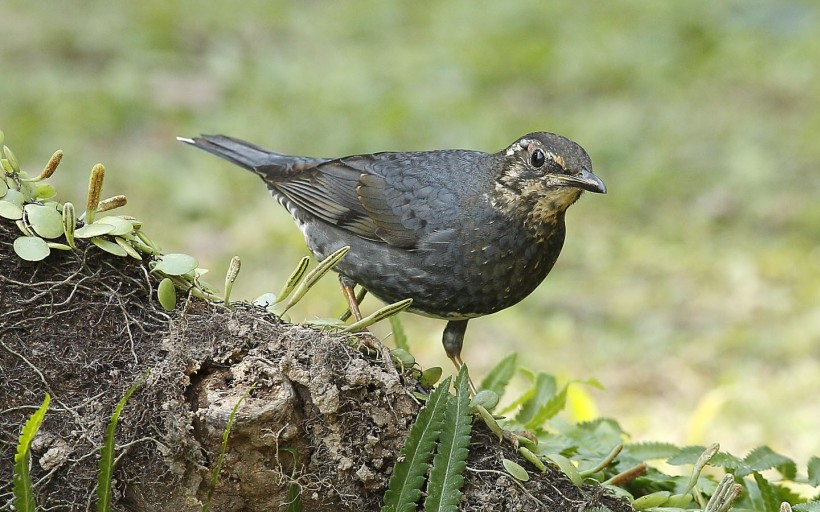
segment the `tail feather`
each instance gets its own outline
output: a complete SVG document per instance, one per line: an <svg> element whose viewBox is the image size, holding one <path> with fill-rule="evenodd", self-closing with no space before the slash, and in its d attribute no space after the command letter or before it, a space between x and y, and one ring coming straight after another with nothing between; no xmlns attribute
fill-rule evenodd
<svg viewBox="0 0 820 512"><path fill-rule="evenodd" d="M178 140L213 154L244 168L252 171L261 166L281 164L283 159L291 158L281 154L242 140L222 135L200 135L202 136L191 138L177 137Z"/></svg>

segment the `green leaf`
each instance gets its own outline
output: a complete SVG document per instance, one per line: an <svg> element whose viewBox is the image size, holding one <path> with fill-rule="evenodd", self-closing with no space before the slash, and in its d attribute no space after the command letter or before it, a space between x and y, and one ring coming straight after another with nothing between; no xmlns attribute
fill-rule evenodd
<svg viewBox="0 0 820 512"><path fill-rule="evenodd" d="M765 512L778 512L780 503L779 502L776 491L764 477L757 472L754 472L753 475L760 491L760 495L762 499Z"/></svg>
<svg viewBox="0 0 820 512"><path fill-rule="evenodd" d="M799 504L792 507L793 512L820 512L820 501L813 501L805 503Z"/></svg>
<svg viewBox="0 0 820 512"><path fill-rule="evenodd" d="M643 442L641 443L634 443L626 444L621 454L621 458L628 458L643 461L657 459L667 459L678 453L680 449L671 443L661 442Z"/></svg>
<svg viewBox="0 0 820 512"><path fill-rule="evenodd" d="M390 323L394 341L396 348L402 349L409 352L410 351L405 330L404 329L402 324L397 315L394 315L389 318Z"/></svg>
<svg viewBox="0 0 820 512"><path fill-rule="evenodd" d="M561 470L575 485L580 487L583 483L583 479L577 467L567 458L559 454L544 454L544 457L548 459L558 466Z"/></svg>
<svg viewBox="0 0 820 512"><path fill-rule="evenodd" d="M568 388L571 383L568 383L556 394L549 399L537 412L530 421L526 423L526 428L531 429L535 429L540 427L548 420L553 417L565 408Z"/></svg>
<svg viewBox="0 0 820 512"><path fill-rule="evenodd" d="M141 256L136 250L133 246L130 241L124 239L118 236L115 236L114 239L117 244L127 253L127 255L137 260L142 260Z"/></svg>
<svg viewBox="0 0 820 512"><path fill-rule="evenodd" d="M31 236L23 236L16 238L13 244L13 249L18 256L24 260L33 262L43 260L49 255L50 249L47 244L42 238Z"/></svg>
<svg viewBox="0 0 820 512"><path fill-rule="evenodd" d="M129 256L125 249L118 244L98 237L91 238L92 243L101 249L111 254L122 257Z"/></svg>
<svg viewBox="0 0 820 512"><path fill-rule="evenodd" d="M56 238L60 236L64 233L62 218L61 214L56 208L37 204L27 204L24 208L29 223L35 232L40 236L44 238Z"/></svg>
<svg viewBox="0 0 820 512"><path fill-rule="evenodd" d="M424 503L424 511L429 512L456 512L462 496L461 489L464 483L464 473L469 452L470 435L473 417L470 411L467 367L462 365L455 382L456 396L450 395L444 417L438 450L434 458L427 487L427 497Z"/></svg>
<svg viewBox="0 0 820 512"><path fill-rule="evenodd" d="M440 434L447 404L451 379L449 376L431 393L425 405L421 410L416 420L410 427L407 438L403 447L388 484L388 489L384 497L384 505L381 512L415 512L416 504L421 496L426 472Z"/></svg>
<svg viewBox="0 0 820 512"><path fill-rule="evenodd" d="M106 234L117 235L122 235L133 232L134 227L134 223L130 221L117 216L106 216L96 219L95 224L105 224L113 226L113 229Z"/></svg>
<svg viewBox="0 0 820 512"><path fill-rule="evenodd" d="M39 199L45 199L53 197L56 194L56 190L54 186L48 183L38 183L35 187L35 197Z"/></svg>
<svg viewBox="0 0 820 512"><path fill-rule="evenodd" d="M15 203L4 200L0 200L0 217L5 218L11 220L17 220L22 219L23 215L23 208ZM9 193L13 191L10 190Z"/></svg>
<svg viewBox="0 0 820 512"><path fill-rule="evenodd" d="M432 367L423 371L419 380L419 384L425 387L432 387L441 378L443 371L441 367Z"/></svg>
<svg viewBox="0 0 820 512"><path fill-rule="evenodd" d="M809 484L815 486L820 486L820 457L812 456L809 460L807 465L808 479Z"/></svg>
<svg viewBox="0 0 820 512"><path fill-rule="evenodd" d="M414 356L405 350L397 348L390 351L391 356L405 367L409 367L415 364L415 360Z"/></svg>
<svg viewBox="0 0 820 512"><path fill-rule="evenodd" d="M127 401L140 384L147 378L149 371L147 371L132 384L121 399L116 406L106 429L100 453L100 459L98 463L97 512L109 512L111 508L112 483L114 462L115 458L115 431L122 411Z"/></svg>
<svg viewBox="0 0 820 512"><path fill-rule="evenodd" d="M294 480L290 485L288 489L287 502L288 506L287 507L286 512L303 512L303 504L301 500L301 489L298 484Z"/></svg>
<svg viewBox="0 0 820 512"><path fill-rule="evenodd" d="M513 352L505 357L494 366L487 374L479 385L478 390L493 390L499 398L502 397L510 380L514 374L517 363L517 353Z"/></svg>
<svg viewBox="0 0 820 512"><path fill-rule="evenodd" d="M480 405L486 409L491 410L495 408L499 402L499 398L497 394L493 391L489 389L485 389L478 392L473 398L470 405Z"/></svg>
<svg viewBox="0 0 820 512"><path fill-rule="evenodd" d="M632 504L633 508L637 510L643 510L652 507L658 507L666 502L670 498L671 493L667 491L660 491L642 496L634 500Z"/></svg>
<svg viewBox="0 0 820 512"><path fill-rule="evenodd" d="M74 237L77 238L91 238L107 234L114 230L114 226L109 224L95 223L93 224L87 224L75 230Z"/></svg>
<svg viewBox="0 0 820 512"><path fill-rule="evenodd" d="M2 198L6 193L9 189L7 182L6 182L4 177L1 173L0 176L0 198Z"/></svg>
<svg viewBox="0 0 820 512"><path fill-rule="evenodd" d="M518 480L523 481L529 481L529 475L525 468L513 461L502 457L502 464L507 472L512 476Z"/></svg>
<svg viewBox="0 0 820 512"><path fill-rule="evenodd" d="M304 276L310 262L310 258L305 255L299 262L294 270L290 275L282 289L270 305L280 302L289 296Z"/></svg>
<svg viewBox="0 0 820 512"><path fill-rule="evenodd" d="M153 271L161 272L169 276L180 276L193 271L199 266L198 261L190 255L177 253L171 253L159 257L157 264L153 269Z"/></svg>
<svg viewBox="0 0 820 512"><path fill-rule="evenodd" d="M50 395L46 393L42 405L28 419L22 429L20 434L14 459L13 485L14 507L19 512L35 512L36 506L34 499L32 482L30 476L30 446L44 418L50 402Z"/></svg>
<svg viewBox="0 0 820 512"><path fill-rule="evenodd" d="M543 372L538 372L535 377L535 380L531 388L526 392L527 398L522 405L519 412L515 418L516 423L527 424L535 415L550 399L554 397L557 389L556 381L554 377Z"/></svg>
<svg viewBox="0 0 820 512"><path fill-rule="evenodd" d="M26 202L26 198L24 194L17 190L13 189L9 189L3 197L3 201L12 203L22 208Z"/></svg>
<svg viewBox="0 0 820 512"><path fill-rule="evenodd" d="M737 471L738 476L748 475L752 472L759 472L776 467L783 476L789 479L793 479L796 474L796 464L792 459L776 453L767 446L761 446L752 450L742 461L748 466Z"/></svg>
<svg viewBox="0 0 820 512"><path fill-rule="evenodd" d="M157 291L157 297L160 304L166 311L172 311L176 306L177 299L176 298L176 289L172 280L166 277L160 281Z"/></svg>

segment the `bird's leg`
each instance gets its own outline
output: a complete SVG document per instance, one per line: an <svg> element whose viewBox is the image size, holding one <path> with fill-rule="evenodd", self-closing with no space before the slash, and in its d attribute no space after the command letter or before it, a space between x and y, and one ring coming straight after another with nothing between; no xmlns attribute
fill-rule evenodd
<svg viewBox="0 0 820 512"><path fill-rule="evenodd" d="M447 323L444 331L442 341L446 354L459 371L464 364L461 358L461 351L468 320L452 320ZM468 380L471 396L475 396L477 391L468 373Z"/></svg>
<svg viewBox="0 0 820 512"><path fill-rule="evenodd" d="M366 289L363 288L358 297L354 292L355 282L346 276L339 274L339 281L342 292L348 303L348 310L340 317L343 321L347 319L351 312L356 322L363 318L358 306L360 301L365 297ZM382 344L378 339L372 336L368 336L360 339L361 343L368 348L374 350L382 355L382 359L387 363L392 365L392 360L389 349Z"/></svg>
<svg viewBox="0 0 820 512"><path fill-rule="evenodd" d="M345 321L351 312L356 322L363 318L359 309L359 300L354 291L355 282L345 276L339 274L339 283L343 294L348 304L348 310L342 316Z"/></svg>

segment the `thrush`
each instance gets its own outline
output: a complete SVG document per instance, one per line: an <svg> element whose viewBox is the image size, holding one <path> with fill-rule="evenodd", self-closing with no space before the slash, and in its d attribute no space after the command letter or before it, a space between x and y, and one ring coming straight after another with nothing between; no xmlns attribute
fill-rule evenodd
<svg viewBox="0 0 820 512"><path fill-rule="evenodd" d="M285 155L229 136L213 135L179 139L260 175L275 198L288 210L302 232L311 253L320 260L346 245L351 249L335 268L354 317L361 318L353 291L356 283L386 303L412 298L411 312L446 320L442 343L449 359L459 368L463 365L461 351L468 320L513 306L531 293L547 277L561 251L565 238L565 212L585 192L606 193L604 182L593 173L591 159L581 145L554 133L536 132L521 137L506 148L494 154L468 150L443 150L412 152L384 152L333 158L320 158Z"/></svg>

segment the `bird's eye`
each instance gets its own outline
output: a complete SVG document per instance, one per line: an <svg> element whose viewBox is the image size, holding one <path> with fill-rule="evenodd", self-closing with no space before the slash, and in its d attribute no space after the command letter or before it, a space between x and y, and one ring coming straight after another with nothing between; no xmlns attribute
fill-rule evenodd
<svg viewBox="0 0 820 512"><path fill-rule="evenodd" d="M541 149L537 149L532 152L531 157L531 162L532 166L537 168L542 166L545 162L546 158L544 153Z"/></svg>

